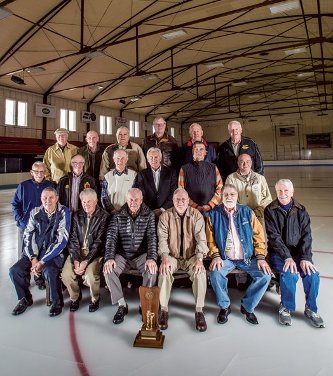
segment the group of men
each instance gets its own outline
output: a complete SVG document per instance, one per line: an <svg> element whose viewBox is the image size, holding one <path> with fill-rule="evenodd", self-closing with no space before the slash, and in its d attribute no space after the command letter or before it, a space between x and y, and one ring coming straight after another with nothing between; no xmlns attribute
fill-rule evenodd
<svg viewBox="0 0 333 376"><path fill-rule="evenodd" d="M123 322L128 310L120 278L121 274L130 268L138 269L143 278L142 286L154 286L157 282L160 289L160 311L158 320L161 330L167 329L169 317L169 300L175 272L182 268L190 277L195 303L195 326L198 331L205 331L207 326L204 314L204 304L207 286L207 276L204 259L209 256L208 275L220 309L216 320L221 324L226 323L231 312L227 276L234 268L245 272L252 278L248 287L244 281L238 281L240 286L245 285L246 291L241 303L240 311L251 324L259 324L254 311L269 285L272 269L279 275L281 294L279 320L281 324L292 325L290 312L295 311L295 294L298 275L302 278L306 298L305 315L315 327L324 327L323 319L317 313L316 299L319 287L319 275L312 261L310 220L306 209L293 198L294 189L291 180L281 179L275 185L277 197L273 202L263 171L263 161L257 145L252 139L243 136L240 122L233 121L228 124L229 139L222 143L216 156L215 150L203 137L202 127L195 123L190 126L190 139L180 150L175 139L167 134L165 120L157 117L153 123L155 133L144 140L143 148L129 139L129 131L125 126L117 129L117 142L103 150L98 143L98 134L94 131L87 132L87 145L79 149L68 143L68 130L60 128L55 131L57 142L46 151L43 162L35 162L31 170L32 179L18 185L12 204L15 219L19 228L19 260L10 268L10 276L14 284L19 301L12 313L16 315L23 313L33 302L29 287L32 273L41 289L45 280L49 285L52 304L48 315L58 316L64 306L61 281L67 288L70 298L70 312L79 309L81 298L80 281L90 288L89 312L99 309L100 295L100 275L102 269L111 297L112 304L119 304L113 319L114 325Z"/></svg>

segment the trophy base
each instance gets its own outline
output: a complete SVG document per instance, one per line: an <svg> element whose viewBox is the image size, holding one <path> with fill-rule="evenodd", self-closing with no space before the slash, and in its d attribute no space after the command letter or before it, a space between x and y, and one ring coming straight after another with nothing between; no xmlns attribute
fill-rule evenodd
<svg viewBox="0 0 333 376"><path fill-rule="evenodd" d="M144 330L140 330L136 336L135 340L133 344L134 347L156 348L163 348L164 341L165 337L161 332L161 331L157 329L158 330L150 330L152 331Z"/></svg>

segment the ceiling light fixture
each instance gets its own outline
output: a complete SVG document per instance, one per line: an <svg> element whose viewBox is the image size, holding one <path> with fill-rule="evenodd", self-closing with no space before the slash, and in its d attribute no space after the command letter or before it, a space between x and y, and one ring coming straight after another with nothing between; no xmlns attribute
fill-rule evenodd
<svg viewBox="0 0 333 376"><path fill-rule="evenodd" d="M40 66L35 66L37 67L26 68L25 70L26 72L34 74L35 73L40 73L45 71L46 69L44 67Z"/></svg>
<svg viewBox="0 0 333 376"><path fill-rule="evenodd" d="M305 53L306 52L306 48L304 47L299 47L301 48L297 48L289 50L285 50L284 52L286 55L287 56L301 53Z"/></svg>
<svg viewBox="0 0 333 376"><path fill-rule="evenodd" d="M297 74L298 79L299 78L310 77L314 76L314 72L305 72Z"/></svg>
<svg viewBox="0 0 333 376"><path fill-rule="evenodd" d="M247 84L247 82L245 81L239 81L237 82L232 82L231 85L235 87L237 87L246 86Z"/></svg>
<svg viewBox="0 0 333 376"><path fill-rule="evenodd" d="M100 57L104 57L106 56L104 52L101 50L95 50L97 51L92 51L87 53L85 56L86 58L90 60L93 59Z"/></svg>
<svg viewBox="0 0 333 376"><path fill-rule="evenodd" d="M100 90L104 88L104 86L100 84L96 84L94 85L90 85L88 88L91 90L96 90L96 89Z"/></svg>
<svg viewBox="0 0 333 376"><path fill-rule="evenodd" d="M131 102L135 102L143 98L141 95L137 95L139 96L134 96L131 98L130 99Z"/></svg>
<svg viewBox="0 0 333 376"><path fill-rule="evenodd" d="M162 37L167 40L171 40L177 38L187 35L186 31L183 29L180 29L172 31L162 34Z"/></svg>
<svg viewBox="0 0 333 376"><path fill-rule="evenodd" d="M153 73L152 74L146 73L148 74L141 75L140 77L145 80L154 80L159 79L159 76L158 75Z"/></svg>
<svg viewBox="0 0 333 376"><path fill-rule="evenodd" d="M12 15L14 14L8 9L4 7L0 7L0 20L4 19Z"/></svg>
<svg viewBox="0 0 333 376"><path fill-rule="evenodd" d="M11 77L11 81L19 85L26 85L26 84L23 78L19 77L21 76L12 75Z"/></svg>
<svg viewBox="0 0 333 376"><path fill-rule="evenodd" d="M277 14L287 12L292 10L296 10L300 8L300 2L297 0L293 0L295 1L286 1L281 3L277 5L273 5L269 7L272 14Z"/></svg>
<svg viewBox="0 0 333 376"><path fill-rule="evenodd" d="M317 87L310 87L302 89L302 91L307 92L317 92Z"/></svg>
<svg viewBox="0 0 333 376"><path fill-rule="evenodd" d="M200 103L203 104L211 104L212 102L212 100L208 99L204 99L200 100Z"/></svg>
<svg viewBox="0 0 333 376"><path fill-rule="evenodd" d="M261 97L261 95L259 94L253 94L246 96L250 99L262 98Z"/></svg>
<svg viewBox="0 0 333 376"><path fill-rule="evenodd" d="M221 62L212 62L210 63L206 63L204 64L207 69L212 69L222 67L224 67L224 64Z"/></svg>

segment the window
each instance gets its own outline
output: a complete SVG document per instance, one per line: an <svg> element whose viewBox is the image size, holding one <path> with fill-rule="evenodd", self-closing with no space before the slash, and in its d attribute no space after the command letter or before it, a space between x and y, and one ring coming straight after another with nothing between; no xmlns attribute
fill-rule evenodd
<svg viewBox="0 0 333 376"><path fill-rule="evenodd" d="M175 128L174 127L170 127L170 135L173 137L175 137Z"/></svg>
<svg viewBox="0 0 333 376"><path fill-rule="evenodd" d="M70 131L76 131L76 111L72 110L62 109L60 109L60 126L61 128L65 128Z"/></svg>
<svg viewBox="0 0 333 376"><path fill-rule="evenodd" d="M139 121L130 120L129 123L130 137L139 137Z"/></svg>
<svg viewBox="0 0 333 376"><path fill-rule="evenodd" d="M5 124L8 125L27 126L27 102L17 101L9 99L6 99L5 106Z"/></svg>
<svg viewBox="0 0 333 376"><path fill-rule="evenodd" d="M111 135L112 133L112 117L108 116L100 115L100 134Z"/></svg>

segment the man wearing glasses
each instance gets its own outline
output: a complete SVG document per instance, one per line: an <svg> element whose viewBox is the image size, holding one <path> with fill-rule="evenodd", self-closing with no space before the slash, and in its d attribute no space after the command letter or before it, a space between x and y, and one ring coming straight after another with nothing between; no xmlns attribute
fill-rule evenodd
<svg viewBox="0 0 333 376"><path fill-rule="evenodd" d="M54 183L45 179L45 165L43 162L39 161L33 164L30 173L32 178L24 181L19 184L17 188L11 203L13 215L18 229L18 258L21 258L22 254L22 249L23 233L27 225L29 219L30 213L32 209L41 205L41 193L45 187L54 187Z"/></svg>
<svg viewBox="0 0 333 376"><path fill-rule="evenodd" d="M61 178L58 185L57 189L59 197L59 202L63 205L67 206L74 213L81 209L82 209L81 203L79 197L80 192L85 189L90 188L96 191L97 189L95 179L84 172L85 158L81 155L78 154L71 158L71 168L72 172Z"/></svg>

